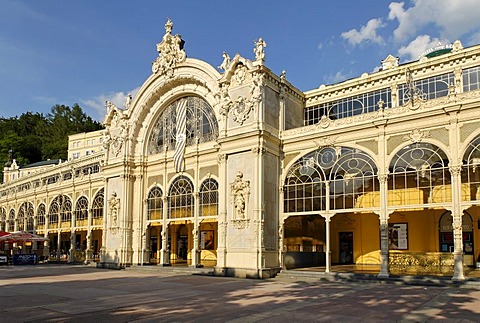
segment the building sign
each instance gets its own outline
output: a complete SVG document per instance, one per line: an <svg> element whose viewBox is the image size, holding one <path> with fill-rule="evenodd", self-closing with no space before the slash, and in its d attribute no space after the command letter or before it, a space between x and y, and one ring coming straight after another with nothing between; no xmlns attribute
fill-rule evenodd
<svg viewBox="0 0 480 323"><path fill-rule="evenodd" d="M408 248L408 224L406 223L398 223L394 224L389 224L389 249L394 250L407 250Z"/></svg>
<svg viewBox="0 0 480 323"><path fill-rule="evenodd" d="M426 56L427 57L433 57L445 54L451 52L453 48L453 44L449 44L443 45L440 43L436 46L434 47L426 50L419 55L419 58Z"/></svg>

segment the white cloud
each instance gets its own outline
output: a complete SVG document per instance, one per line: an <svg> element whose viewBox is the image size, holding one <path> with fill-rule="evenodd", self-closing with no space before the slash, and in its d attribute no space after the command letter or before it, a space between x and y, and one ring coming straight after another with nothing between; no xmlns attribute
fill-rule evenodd
<svg viewBox="0 0 480 323"><path fill-rule="evenodd" d="M348 41L352 45L357 45L363 42L369 41L380 44L384 42L381 36L377 35L377 30L385 26L380 19L370 19L366 25L361 27L359 32L357 29L352 29L348 31L341 34L341 37Z"/></svg>
<svg viewBox="0 0 480 323"><path fill-rule="evenodd" d="M325 76L324 79L325 83L330 84L335 84L344 81L349 78L350 78L352 73L350 72L346 73L345 74L343 70L341 70L336 73L337 74Z"/></svg>
<svg viewBox="0 0 480 323"><path fill-rule="evenodd" d="M467 33L480 31L480 21L478 18L478 12L480 12L480 1L476 0L412 0L413 6L406 9L404 8L405 2L392 2L389 6L390 11L388 16L389 20L397 20L399 24L394 31L394 39L397 41L404 41L417 34L419 30L432 24L437 28L441 38L446 38L452 41Z"/></svg>
<svg viewBox="0 0 480 323"><path fill-rule="evenodd" d="M134 98L140 87L138 87L128 92L111 92L106 94L102 94L95 97L91 99L84 99L86 100L81 99L80 102L87 107L92 109L96 111L98 119L102 120L105 116L106 112L105 103L107 100L110 101L118 107L121 108L125 108L126 97L130 93Z"/></svg>
<svg viewBox="0 0 480 323"><path fill-rule="evenodd" d="M443 41L437 38L432 38L428 35L420 35L412 41L407 45L402 47L398 49L398 55L408 61L419 59L419 55L427 49L435 47L439 42L444 44L448 41L443 40Z"/></svg>

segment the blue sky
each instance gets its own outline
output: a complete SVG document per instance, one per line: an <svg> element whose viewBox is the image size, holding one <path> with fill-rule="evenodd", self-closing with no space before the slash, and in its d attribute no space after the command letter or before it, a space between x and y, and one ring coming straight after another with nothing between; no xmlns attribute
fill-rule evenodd
<svg viewBox="0 0 480 323"><path fill-rule="evenodd" d="M401 63L417 59L421 51L435 46L438 42L449 43L459 39L465 47L480 43L480 0L421 0L400 2L377 0L354 0L318 1L311 0L277 1L246 0L229 2L205 0L173 1L135 0L85 0L79 1L57 0L28 1L16 0L0 0L0 117L11 117L29 111L47 113L54 104L72 105L77 102L94 119L102 121L105 113L104 102L108 99L121 106L127 93L134 93L151 74L151 63L157 56L156 45L162 38L167 17L174 22L173 34L181 34L186 43L185 48L188 57L201 59L216 67L221 63L223 50L233 57L236 53L253 60L253 41L261 36L266 42L266 65L278 75L285 68L289 81L303 91L314 89L323 84L329 84L375 71L388 54L400 57Z"/></svg>

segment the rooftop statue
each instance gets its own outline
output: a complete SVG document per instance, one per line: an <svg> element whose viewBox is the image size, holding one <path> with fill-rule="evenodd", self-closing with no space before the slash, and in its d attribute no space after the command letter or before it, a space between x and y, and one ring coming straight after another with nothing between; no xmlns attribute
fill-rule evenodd
<svg viewBox="0 0 480 323"><path fill-rule="evenodd" d="M174 76L173 75L173 68L179 63L183 62L186 58L186 54L183 48L185 42L182 39L180 34L172 35L171 32L173 28L173 23L168 17L165 27L165 34L162 39L162 42L157 44L157 50L159 55L156 59L152 64L152 72L155 73L165 74L170 77Z"/></svg>

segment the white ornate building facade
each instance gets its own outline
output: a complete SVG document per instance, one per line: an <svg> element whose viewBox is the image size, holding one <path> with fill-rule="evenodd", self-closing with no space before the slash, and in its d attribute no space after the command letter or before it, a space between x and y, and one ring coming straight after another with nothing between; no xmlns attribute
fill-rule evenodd
<svg viewBox="0 0 480 323"><path fill-rule="evenodd" d="M128 98L124 109L107 102L106 129L96 139L105 150L49 167L0 185L0 231L28 230L50 238L42 252L59 257L63 249L69 260L95 260L103 267L119 267L150 263L161 265L182 262L192 266L214 266L217 274L245 277L271 277L284 267L323 266L328 273L335 264L376 265L384 278L392 273L443 274L462 281L466 267L475 265L480 251L480 46L465 48L458 42L417 61L402 65L391 55L384 60L380 71L306 92L299 91L286 78L285 71L279 77L265 66L265 40L256 41L252 61L237 54L231 59L226 52L218 69L202 61L186 57L183 40L172 32L172 24L169 20L149 77L134 98Z"/></svg>

